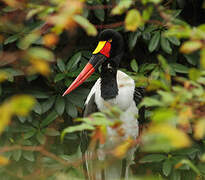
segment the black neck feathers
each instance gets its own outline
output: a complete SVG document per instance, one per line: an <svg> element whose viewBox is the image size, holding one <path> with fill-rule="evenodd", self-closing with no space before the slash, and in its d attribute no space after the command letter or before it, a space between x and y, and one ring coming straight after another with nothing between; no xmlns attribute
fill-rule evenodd
<svg viewBox="0 0 205 180"><path fill-rule="evenodd" d="M107 100L115 98L118 94L118 87L116 77L117 79L117 66L111 62L105 62L107 63L103 63L101 70L101 97L105 100Z"/></svg>

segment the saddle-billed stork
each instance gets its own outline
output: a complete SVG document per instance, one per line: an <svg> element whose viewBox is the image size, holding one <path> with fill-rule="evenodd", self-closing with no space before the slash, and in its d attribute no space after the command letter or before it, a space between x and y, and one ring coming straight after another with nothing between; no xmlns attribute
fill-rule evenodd
<svg viewBox="0 0 205 180"><path fill-rule="evenodd" d="M107 108L106 104L110 104L112 106L116 106L121 109L123 113L120 115L120 119L122 122L119 128L123 131L123 136L119 136L119 133L114 129L107 126L106 143L98 147L97 154L99 160L108 160L109 157L106 154L105 150L114 148L118 145L120 141L122 142L130 138L135 140L138 135L138 123L137 116L138 112L137 105L141 99L143 95L143 88L135 88L135 83L133 79L123 72L118 69L119 65L124 53L124 42L121 34L111 29L106 29L99 34L99 40L98 44L96 48L93 52L91 57L89 61L82 71L70 86L64 93L63 96L71 92L81 84L88 78L101 66L100 78L96 82L92 88L86 100L85 105L84 116L87 116L92 113L99 111L103 111ZM94 163L95 162L89 162L89 157L92 156L92 152L86 151L85 156L87 157L86 164L87 173L88 179L93 180L109 180L120 179L123 175L127 180L129 173L129 168L133 160L136 148L134 147L129 150L126 155L124 161L120 159L113 162L102 171L98 172ZM96 172L92 172L94 168Z"/></svg>

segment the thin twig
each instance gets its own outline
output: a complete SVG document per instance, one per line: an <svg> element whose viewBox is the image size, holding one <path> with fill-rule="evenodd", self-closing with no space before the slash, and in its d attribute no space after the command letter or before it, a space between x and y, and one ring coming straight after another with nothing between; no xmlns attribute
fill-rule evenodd
<svg viewBox="0 0 205 180"><path fill-rule="evenodd" d="M112 28L114 28L122 26L124 23L123 21L119 22L110 24L99 25L95 25L96 28L99 29Z"/></svg>
<svg viewBox="0 0 205 180"><path fill-rule="evenodd" d="M110 9L116 6L114 5L97 5L93 6L85 5L84 7L91 10L102 9Z"/></svg>

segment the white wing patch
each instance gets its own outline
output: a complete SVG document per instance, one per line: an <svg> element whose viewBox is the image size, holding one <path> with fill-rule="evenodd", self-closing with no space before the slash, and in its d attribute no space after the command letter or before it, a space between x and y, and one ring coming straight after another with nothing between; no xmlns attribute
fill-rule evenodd
<svg viewBox="0 0 205 180"><path fill-rule="evenodd" d="M97 88L100 88L100 83L101 79L99 78L94 85L91 90L87 97L86 102L85 100L85 105L88 104L89 101L92 96L96 91Z"/></svg>

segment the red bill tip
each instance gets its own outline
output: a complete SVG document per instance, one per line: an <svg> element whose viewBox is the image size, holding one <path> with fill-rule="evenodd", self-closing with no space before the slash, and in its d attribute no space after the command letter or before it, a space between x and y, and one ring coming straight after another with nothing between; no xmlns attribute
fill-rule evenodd
<svg viewBox="0 0 205 180"><path fill-rule="evenodd" d="M95 70L92 64L88 63L81 72L78 76L68 88L63 94L62 96L64 96L68 94L80 85L87 79L92 75Z"/></svg>

